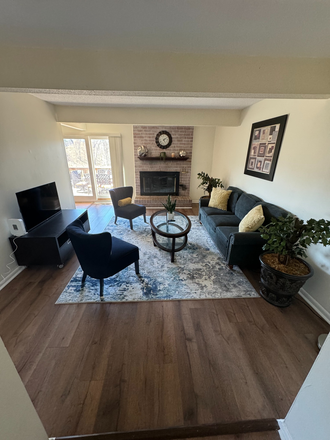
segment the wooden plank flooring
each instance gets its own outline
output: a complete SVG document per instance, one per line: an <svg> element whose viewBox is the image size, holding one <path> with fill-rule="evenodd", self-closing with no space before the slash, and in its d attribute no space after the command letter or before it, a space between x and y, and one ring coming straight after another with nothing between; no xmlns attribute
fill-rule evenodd
<svg viewBox="0 0 330 440"><path fill-rule="evenodd" d="M261 298L103 304L54 305L57 299L78 266L74 255L62 270L51 267L26 269L0 292L0 333L33 402L49 436L60 436L144 429L153 429L177 426L242 421L250 419L284 418L318 353L316 343L319 333L329 332L329 325L317 316L302 302L297 300L288 309L279 309L270 305ZM112 217L112 207L108 205L92 205L89 211L92 232L101 232ZM245 272L253 284L257 286L258 272ZM185 210L186 214L198 214L196 205L191 211Z"/></svg>
<svg viewBox="0 0 330 440"><path fill-rule="evenodd" d="M279 435L277 431L269 431L269 432L247 433L244 434L226 435L208 437L189 439L185 439L188 440L281 440Z"/></svg>
<svg viewBox="0 0 330 440"><path fill-rule="evenodd" d="M184 440L195 439L204 439L223 438L222 436L229 438L236 438L238 435L240 439L243 434L255 435L261 433L268 438L279 438L277 437L267 437L271 433L278 433L279 426L277 420L273 419L252 420L248 421L241 421L230 423L210 424L206 424L194 426L184 426L156 429L128 431L120 432L121 431L102 433L89 435L58 437L54 438L60 440L88 440L92 437L93 440L170 440L180 439ZM253 438L249 436L248 438Z"/></svg>

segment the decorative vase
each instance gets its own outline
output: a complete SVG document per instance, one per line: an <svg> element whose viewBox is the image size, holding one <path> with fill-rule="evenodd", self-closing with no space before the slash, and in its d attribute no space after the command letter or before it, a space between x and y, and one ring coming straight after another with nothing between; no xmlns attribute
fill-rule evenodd
<svg viewBox="0 0 330 440"><path fill-rule="evenodd" d="M260 255L259 258L261 265L260 290L260 295L268 302L278 307L286 307L290 305L294 296L298 293L300 289L309 278L312 277L314 272L312 267L305 261L299 258L296 258L309 268L309 274L301 276L293 275L278 271L267 264L262 259L267 252Z"/></svg>
<svg viewBox="0 0 330 440"><path fill-rule="evenodd" d="M160 155L160 159L162 160L166 160L166 152L161 152Z"/></svg>
<svg viewBox="0 0 330 440"><path fill-rule="evenodd" d="M143 157L147 156L148 151L147 147L146 147L142 145L138 148L137 152L138 156L139 157Z"/></svg>
<svg viewBox="0 0 330 440"><path fill-rule="evenodd" d="M173 213L167 212L166 217L167 215L167 221L173 221L174 219L174 211Z"/></svg>

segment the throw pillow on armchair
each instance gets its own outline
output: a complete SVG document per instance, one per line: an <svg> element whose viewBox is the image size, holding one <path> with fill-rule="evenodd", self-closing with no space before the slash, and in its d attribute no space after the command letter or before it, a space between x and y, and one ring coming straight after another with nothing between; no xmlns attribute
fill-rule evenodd
<svg viewBox="0 0 330 440"><path fill-rule="evenodd" d="M121 207L128 205L132 203L132 199L129 197L127 197L127 198L119 200L118 202L118 206Z"/></svg>

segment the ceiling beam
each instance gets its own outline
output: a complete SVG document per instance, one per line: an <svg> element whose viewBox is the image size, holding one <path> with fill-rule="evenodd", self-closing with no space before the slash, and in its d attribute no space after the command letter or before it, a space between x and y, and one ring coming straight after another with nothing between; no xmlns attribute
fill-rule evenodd
<svg viewBox="0 0 330 440"><path fill-rule="evenodd" d="M0 73L1 91L21 91L41 89L52 90L76 90L102 93L111 91L116 92L124 91L128 92L192 94L210 94L214 96L228 96L234 94L238 96L253 96L297 98L302 97L330 97L330 59L297 58L245 57L167 53L110 52L106 51L4 47L0 47L1 66Z"/></svg>

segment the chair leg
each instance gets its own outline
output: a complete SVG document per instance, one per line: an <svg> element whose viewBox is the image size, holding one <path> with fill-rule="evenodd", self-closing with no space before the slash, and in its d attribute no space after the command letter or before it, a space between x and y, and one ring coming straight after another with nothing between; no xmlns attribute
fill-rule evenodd
<svg viewBox="0 0 330 440"><path fill-rule="evenodd" d="M100 298L103 299L104 285L104 279L100 279Z"/></svg>
<svg viewBox="0 0 330 440"><path fill-rule="evenodd" d="M135 271L138 276L139 274L139 260L138 260L134 262L135 266Z"/></svg>
<svg viewBox="0 0 330 440"><path fill-rule="evenodd" d="M118 224L116 223L117 221L117 216L115 216L115 222L113 223Z"/></svg>
<svg viewBox="0 0 330 440"><path fill-rule="evenodd" d="M128 220L130 221L130 229L133 230L133 224L132 219Z"/></svg>
<svg viewBox="0 0 330 440"><path fill-rule="evenodd" d="M144 212L143 216L144 218L144 222L147 223L146 218L146 214Z"/></svg>
<svg viewBox="0 0 330 440"><path fill-rule="evenodd" d="M85 284L86 279L87 275L87 273L85 272L83 272L83 278L82 276L81 286L83 287Z"/></svg>

